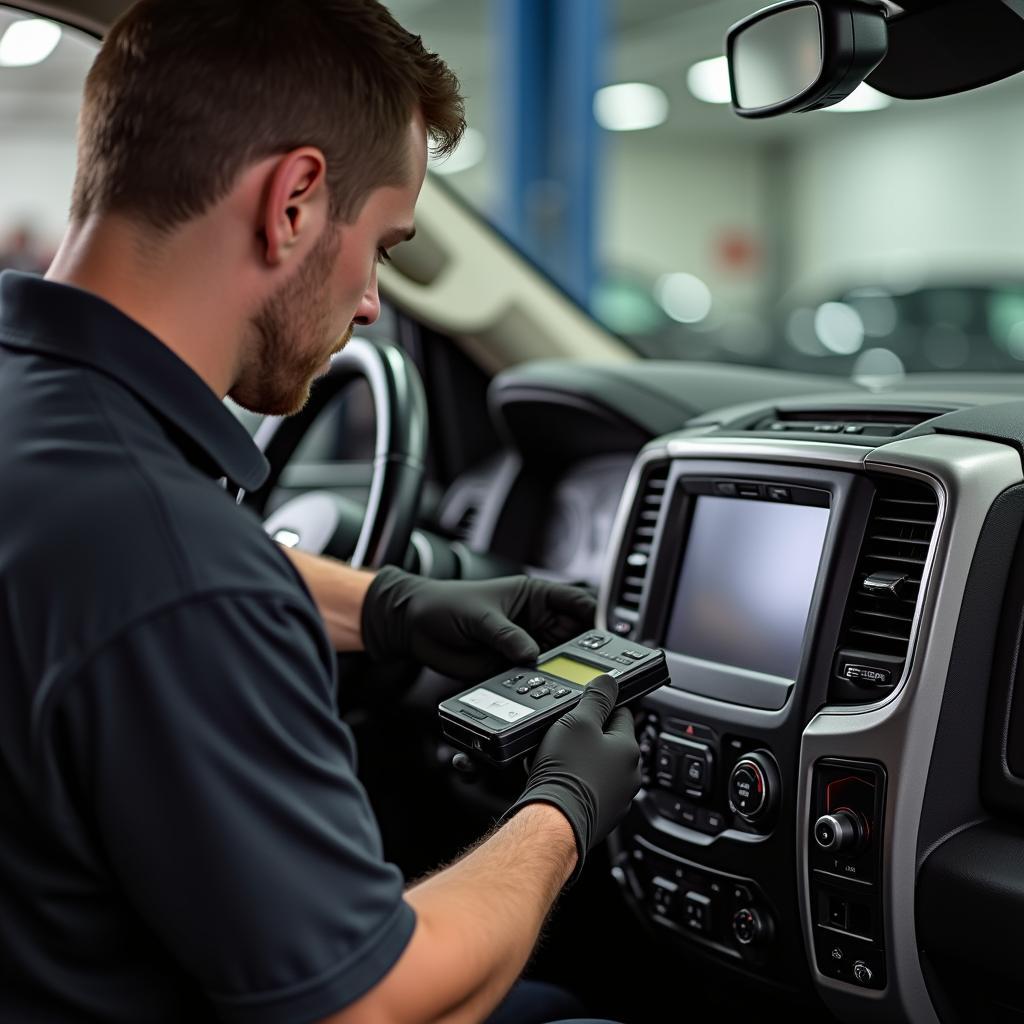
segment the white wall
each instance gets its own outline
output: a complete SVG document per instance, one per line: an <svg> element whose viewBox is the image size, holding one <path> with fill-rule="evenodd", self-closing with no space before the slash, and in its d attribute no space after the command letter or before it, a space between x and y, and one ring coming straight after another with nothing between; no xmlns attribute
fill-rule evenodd
<svg viewBox="0 0 1024 1024"><path fill-rule="evenodd" d="M1020 129L1024 104L1015 102L985 105L977 95L973 102L937 101L866 115L806 115L844 119L841 131L829 124L796 144L791 160L793 205L790 214L794 282L846 285L853 280L891 279L894 285L910 284L924 274L975 278L1010 273L1024 277L1024 134Z"/></svg>
<svg viewBox="0 0 1024 1024"><path fill-rule="evenodd" d="M45 245L52 246L58 242L66 224L75 168L75 146L73 137L67 140L51 139L12 139L9 135L0 142L0 247L7 232L14 226L27 222L37 230Z"/></svg>
<svg viewBox="0 0 1024 1024"><path fill-rule="evenodd" d="M759 148L723 142L682 142L677 138L659 139L656 133L609 137L606 146L607 159L601 199L600 259L608 266L635 268L653 279L666 272L682 271L697 275L709 285L713 293L740 310L758 307L766 282L762 268L741 272L722 266L716 244L724 231L741 229L765 248L765 155Z"/></svg>

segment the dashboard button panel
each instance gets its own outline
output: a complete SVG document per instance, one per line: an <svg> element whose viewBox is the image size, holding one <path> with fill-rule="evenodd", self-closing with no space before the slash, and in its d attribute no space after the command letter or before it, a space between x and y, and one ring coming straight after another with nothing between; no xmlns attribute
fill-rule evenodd
<svg viewBox="0 0 1024 1024"><path fill-rule="evenodd" d="M638 899L657 924L675 933L732 958L754 965L764 964L771 952L774 929L774 916L759 886L750 879L736 877L678 857L659 848L642 837L636 837L631 847L620 854L611 873L632 898Z"/></svg>

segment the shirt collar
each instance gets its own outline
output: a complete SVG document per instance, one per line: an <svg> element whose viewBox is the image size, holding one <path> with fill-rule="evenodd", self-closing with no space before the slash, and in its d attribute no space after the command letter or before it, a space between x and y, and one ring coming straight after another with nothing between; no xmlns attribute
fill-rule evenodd
<svg viewBox="0 0 1024 1024"><path fill-rule="evenodd" d="M7 272L0 275L0 347L35 352L89 366L118 382L186 435L207 458L218 475L223 475L247 491L255 491L268 479L269 464L240 422L206 384L186 363L150 332L104 300L88 292L21 273Z"/></svg>

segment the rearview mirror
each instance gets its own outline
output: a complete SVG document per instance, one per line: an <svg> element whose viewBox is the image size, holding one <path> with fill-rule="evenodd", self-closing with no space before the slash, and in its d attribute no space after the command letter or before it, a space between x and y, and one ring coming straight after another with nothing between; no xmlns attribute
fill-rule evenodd
<svg viewBox="0 0 1024 1024"><path fill-rule="evenodd" d="M748 119L827 107L847 97L884 58L887 48L887 29L884 9L863 0L788 0L763 9L731 27L726 38L734 111Z"/></svg>

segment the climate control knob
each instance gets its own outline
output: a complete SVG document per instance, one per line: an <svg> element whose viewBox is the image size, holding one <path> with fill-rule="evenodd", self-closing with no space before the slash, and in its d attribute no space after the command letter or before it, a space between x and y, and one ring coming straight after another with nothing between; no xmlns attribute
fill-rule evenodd
<svg viewBox="0 0 1024 1024"><path fill-rule="evenodd" d="M866 830L860 818L849 810L837 810L820 816L814 825L814 838L819 847L833 853L852 853L862 846L866 836Z"/></svg>
<svg viewBox="0 0 1024 1024"><path fill-rule="evenodd" d="M732 930L736 939L741 945L746 946L754 944L766 936L766 926L759 913L752 908L744 907L735 912L732 922Z"/></svg>
<svg viewBox="0 0 1024 1024"><path fill-rule="evenodd" d="M728 786L728 796L731 810L747 822L754 823L764 820L771 814L778 802L780 786L778 769L774 759L768 751L758 750L744 755L737 761L730 775Z"/></svg>

